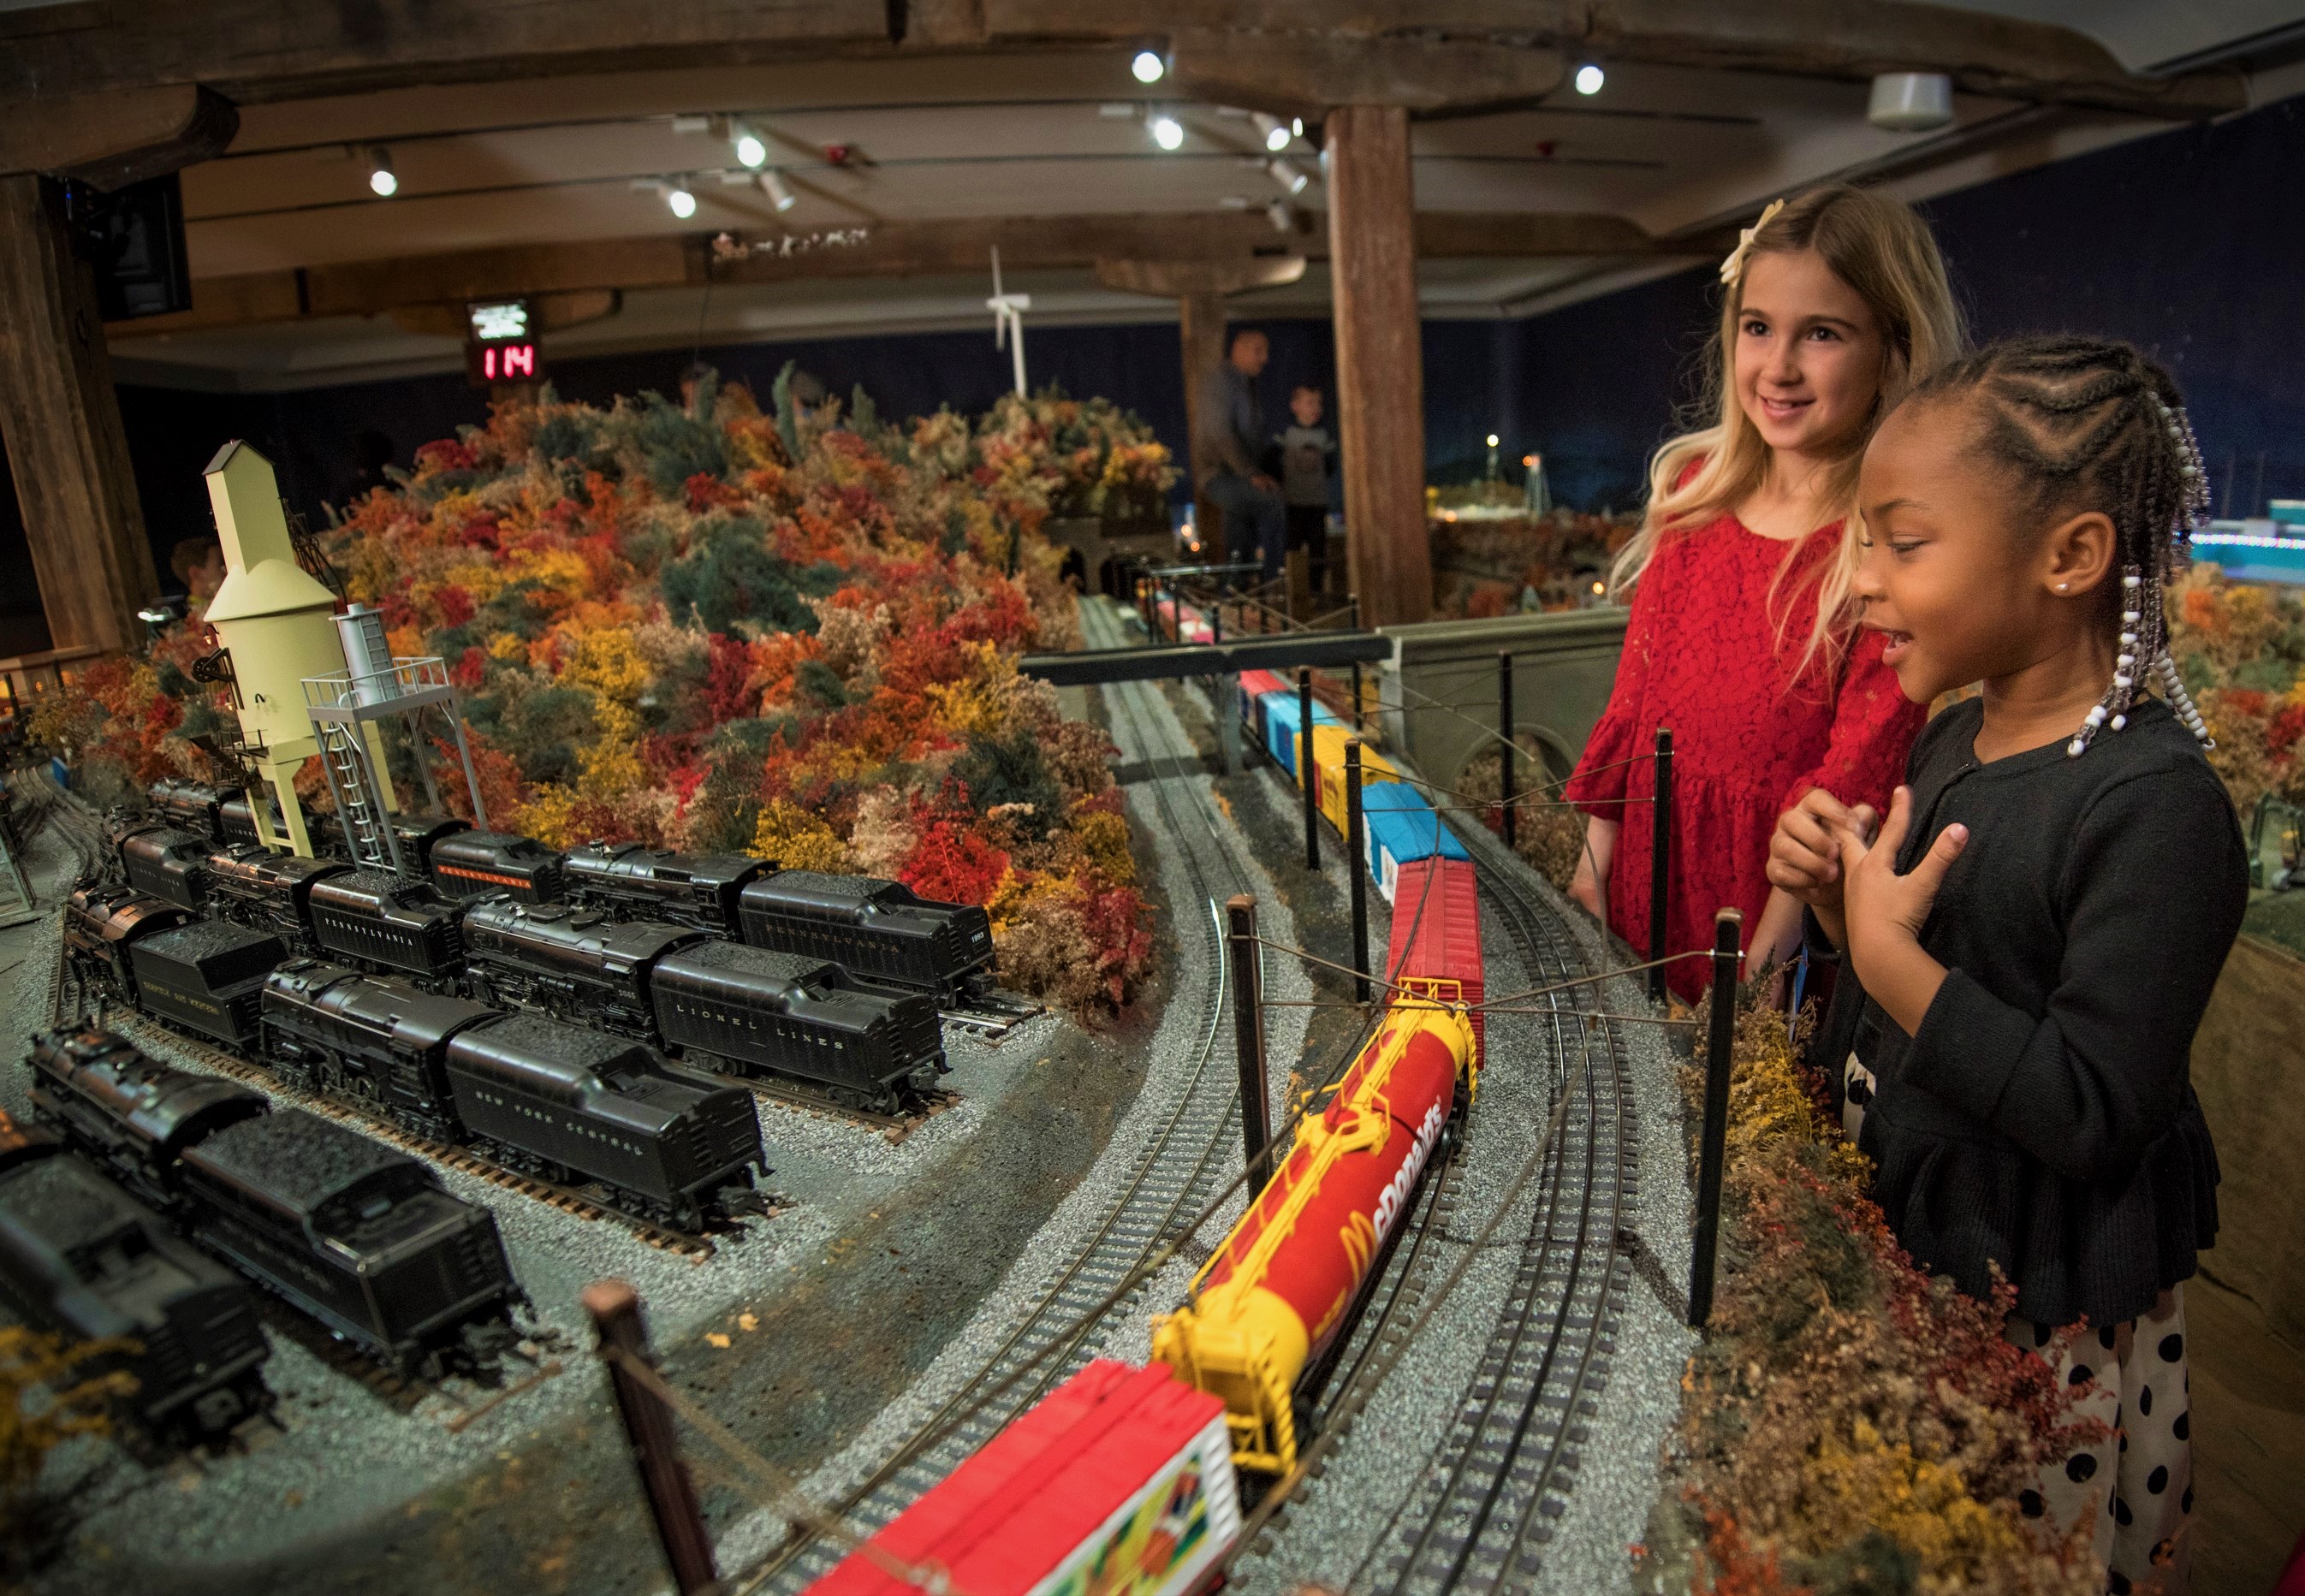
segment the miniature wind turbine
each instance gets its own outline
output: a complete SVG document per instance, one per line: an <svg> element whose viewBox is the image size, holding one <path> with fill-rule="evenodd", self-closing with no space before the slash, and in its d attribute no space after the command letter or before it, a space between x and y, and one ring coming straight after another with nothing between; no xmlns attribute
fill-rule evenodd
<svg viewBox="0 0 2305 1596"><path fill-rule="evenodd" d="M1027 395L1025 356L1023 312L1031 309L1031 295L1025 293L1011 294L1003 293L998 247L991 249L994 293L985 303L995 313L996 351L1006 342L1012 352L1015 391L1020 398Z"/></svg>

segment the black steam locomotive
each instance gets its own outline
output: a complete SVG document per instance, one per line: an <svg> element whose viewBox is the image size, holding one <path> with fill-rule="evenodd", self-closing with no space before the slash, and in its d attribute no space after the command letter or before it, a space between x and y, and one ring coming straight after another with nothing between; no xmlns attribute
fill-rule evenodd
<svg viewBox="0 0 2305 1596"><path fill-rule="evenodd" d="M304 1080L361 1100L370 1111L430 1137L486 1147L501 1163L550 1179L603 1182L614 1205L691 1230L731 1211L723 1188L747 1191L762 1155L750 1096L676 1073L647 1048L620 1042L608 1074L583 1068L598 1034L576 1025L548 1020L545 1030L502 1045L524 1062L500 1082L498 1065L459 1070L437 1049L447 1034L412 1048L405 1037L389 1057L370 1051L368 1066ZM82 888L66 908L67 955L96 984L178 1029L290 1073L319 1067L319 1047L351 1058L342 1037L302 1015L312 971L328 972L325 986L356 971L292 957L278 938L225 921L171 919L183 912L121 888ZM382 993L369 1029L388 1032L400 1012L457 1015L457 1023L510 1023L501 1011L396 981L363 981ZM317 882L315 896L364 871Z"/></svg>
<svg viewBox="0 0 2305 1596"><path fill-rule="evenodd" d="M650 920L686 926L775 952L840 964L858 984L927 995L941 1009L973 1006L989 993L993 946L989 918L980 906L928 902L897 881L783 870L741 854L697 855L597 842L562 855L523 836L455 829L461 822L395 821L411 828L409 858L445 896L456 901L501 892L531 904L565 900L621 919ZM163 783L149 794L171 828L199 830L200 803L183 791L191 785ZM156 868L147 870L145 890L186 908L198 908ZM231 799L219 797L212 841L225 843L234 816ZM403 963L387 966L421 980L440 981L442 972ZM323 946L322 953L366 957L357 947Z"/></svg>
<svg viewBox="0 0 2305 1596"><path fill-rule="evenodd" d="M260 1094L232 1083L189 1074L156 1062L109 1031L57 1031L36 1039L30 1057L34 1109L138 1195L173 1218L195 1241L362 1350L404 1372L438 1369L445 1356L469 1354L502 1337L511 1305L523 1301L490 1212L448 1194L428 1166L298 1109L273 1110Z"/></svg>
<svg viewBox="0 0 2305 1596"><path fill-rule="evenodd" d="M292 961L270 974L263 998L266 1057L285 1079L361 1099L387 1118L441 1139L482 1147L505 1166L562 1183L600 1182L616 1190L622 1205L687 1231L727 1210L727 1188L748 1189L763 1153L751 1096L681 1072L643 1043L534 1014L515 1014L318 961Z"/></svg>
<svg viewBox="0 0 2305 1596"><path fill-rule="evenodd" d="M465 913L466 990L472 998L568 1014L649 1040L693 1060L718 1058L738 1074L777 1074L816 1083L852 1106L889 1112L908 1091L925 1092L946 1070L939 1015L926 997L856 989L838 965L718 940L700 931L647 921L614 921L595 912L525 905L497 898L474 904Z"/></svg>
<svg viewBox="0 0 2305 1596"><path fill-rule="evenodd" d="M567 901L577 906L597 910L615 919L642 919L690 927L732 941L743 939L737 897L746 887L772 868L767 862L743 854L691 854L647 849L639 843L609 844L595 842L570 851L564 862Z"/></svg>
<svg viewBox="0 0 2305 1596"><path fill-rule="evenodd" d="M124 1370L136 1384L115 1405L141 1428L164 1439L197 1441L217 1436L271 1404L260 1371L269 1354L250 1292L239 1278L176 1236L161 1218L84 1161L66 1151L56 1136L0 1116L0 1290L30 1322L72 1343L96 1341L120 1344L81 1367L89 1376Z"/></svg>
<svg viewBox="0 0 2305 1596"><path fill-rule="evenodd" d="M782 1074L821 1087L846 1105L889 1113L946 1072L936 998L897 981L859 980L841 959L751 947L707 955L705 930L517 901L510 893L448 903L428 883L341 863L271 855L258 848L213 850L198 867L164 870L150 862L158 854L190 867L180 833L155 828L125 833L117 851L173 908L225 918L183 926L184 936L154 954L97 960L98 950L140 940L115 923L132 907L117 888L77 901L66 937L126 993L150 965L155 1013L242 1052L255 1050L252 988L243 975L225 990L223 964L237 972L297 955L321 958L488 1003L536 1009L630 1034L676 1052L710 1055L736 1074ZM813 927L812 940L867 949L850 956L884 972L901 959L934 960L946 942L921 930L973 915L991 945L982 911L923 904L892 882L889 907L871 906L836 927L804 919L776 886L787 876L817 882L846 879L776 872L757 877L738 894L724 888L739 873L717 864L703 875L721 902L736 902L773 930L785 918ZM457 833L438 842L436 865L481 857L451 851L475 841L494 849L493 834ZM538 862L533 842L487 855L507 870ZM180 967L195 954L206 975L199 981ZM149 897L134 907L159 913Z"/></svg>

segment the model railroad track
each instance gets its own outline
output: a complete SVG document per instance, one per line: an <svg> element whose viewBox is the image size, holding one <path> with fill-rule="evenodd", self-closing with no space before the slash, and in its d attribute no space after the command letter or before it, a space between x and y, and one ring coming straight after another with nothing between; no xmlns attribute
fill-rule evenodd
<svg viewBox="0 0 2305 1596"><path fill-rule="evenodd" d="M832 1515L867 1535L888 1524L1006 1425L1086 1363L1109 1329L1142 1305L1142 1288L1124 1290L1208 1205L1238 1167L1238 1096L1225 1071L1211 1069L1227 1007L1224 948L1213 904L1246 885L1248 873L1221 839L1229 830L1194 780L1198 762L1188 753L1156 751L1166 743L1153 687L1139 683L1107 688L1108 699L1156 770L1149 786L1165 830L1192 877L1195 903L1175 904L1180 938L1187 918L1199 930L1186 955L1205 971L1197 1053L1110 1205L1085 1239L1077 1244L987 1359L867 1478L829 1506ZM742 1587L798 1591L829 1568L844 1552L797 1526L792 1535Z"/></svg>
<svg viewBox="0 0 2305 1596"><path fill-rule="evenodd" d="M1550 995L1552 1042L1563 1067L1554 1091L1572 1098L1543 1168L1535 1211L1504 1307L1425 1486L1401 1509L1353 1582L1355 1587L1412 1596L1441 1592L1520 1592L1531 1588L1572 1485L1612 1355L1629 1275L1616 1244L1625 1203L1633 1196L1637 1136L1625 1075L1622 1040L1607 1022L1580 1016L1603 1006L1597 988ZM1501 845L1465 828L1479 876L1535 981L1547 984L1589 973L1573 931L1504 859Z"/></svg>
<svg viewBox="0 0 2305 1596"><path fill-rule="evenodd" d="M940 1019L995 1039L1018 1024L1046 1011L1046 1006L1014 993L995 989L979 994L972 1002L939 1011Z"/></svg>
<svg viewBox="0 0 2305 1596"><path fill-rule="evenodd" d="M897 1142L929 1120L957 1107L964 1100L959 1093L943 1088L919 1094L914 1107L894 1112L869 1109L839 1101L829 1091L798 1081L771 1080L759 1076L700 1067L681 1060L691 1073L701 1074L719 1084L749 1091L761 1099L820 1118L873 1129Z"/></svg>

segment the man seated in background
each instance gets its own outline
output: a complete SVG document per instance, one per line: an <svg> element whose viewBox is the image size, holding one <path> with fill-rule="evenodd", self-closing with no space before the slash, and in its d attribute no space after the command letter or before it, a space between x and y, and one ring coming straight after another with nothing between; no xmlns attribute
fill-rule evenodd
<svg viewBox="0 0 2305 1596"><path fill-rule="evenodd" d="M1269 341L1263 333L1244 328L1233 336L1228 360L1211 372L1201 393L1198 412L1199 435L1194 440L1195 465L1213 464L1202 492L1221 512L1230 562L1260 564L1267 580L1280 575L1283 549L1283 509L1279 483L1256 463L1266 436L1263 411L1253 384L1270 359Z"/></svg>

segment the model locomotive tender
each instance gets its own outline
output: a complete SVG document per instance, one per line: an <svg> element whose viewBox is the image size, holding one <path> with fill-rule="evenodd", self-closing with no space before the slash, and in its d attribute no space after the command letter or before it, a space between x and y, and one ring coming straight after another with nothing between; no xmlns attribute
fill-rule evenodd
<svg viewBox="0 0 2305 1596"><path fill-rule="evenodd" d="M0 1290L30 1321L70 1343L99 1342L115 1346L80 1366L86 1376L124 1371L135 1384L114 1406L146 1431L165 1440L199 1441L215 1438L271 1404L260 1373L268 1353L249 1288L237 1276L176 1236L158 1216L41 1129L20 1125L0 1114Z"/></svg>
<svg viewBox="0 0 2305 1596"><path fill-rule="evenodd" d="M438 1369L445 1357L472 1353L502 1335L511 1305L523 1300L490 1212L450 1195L427 1165L298 1109L276 1110L255 1091L162 1065L111 1032L93 1029L56 1031L36 1039L30 1057L34 1109L138 1196L167 1215L197 1242L361 1350L404 1372Z"/></svg>

